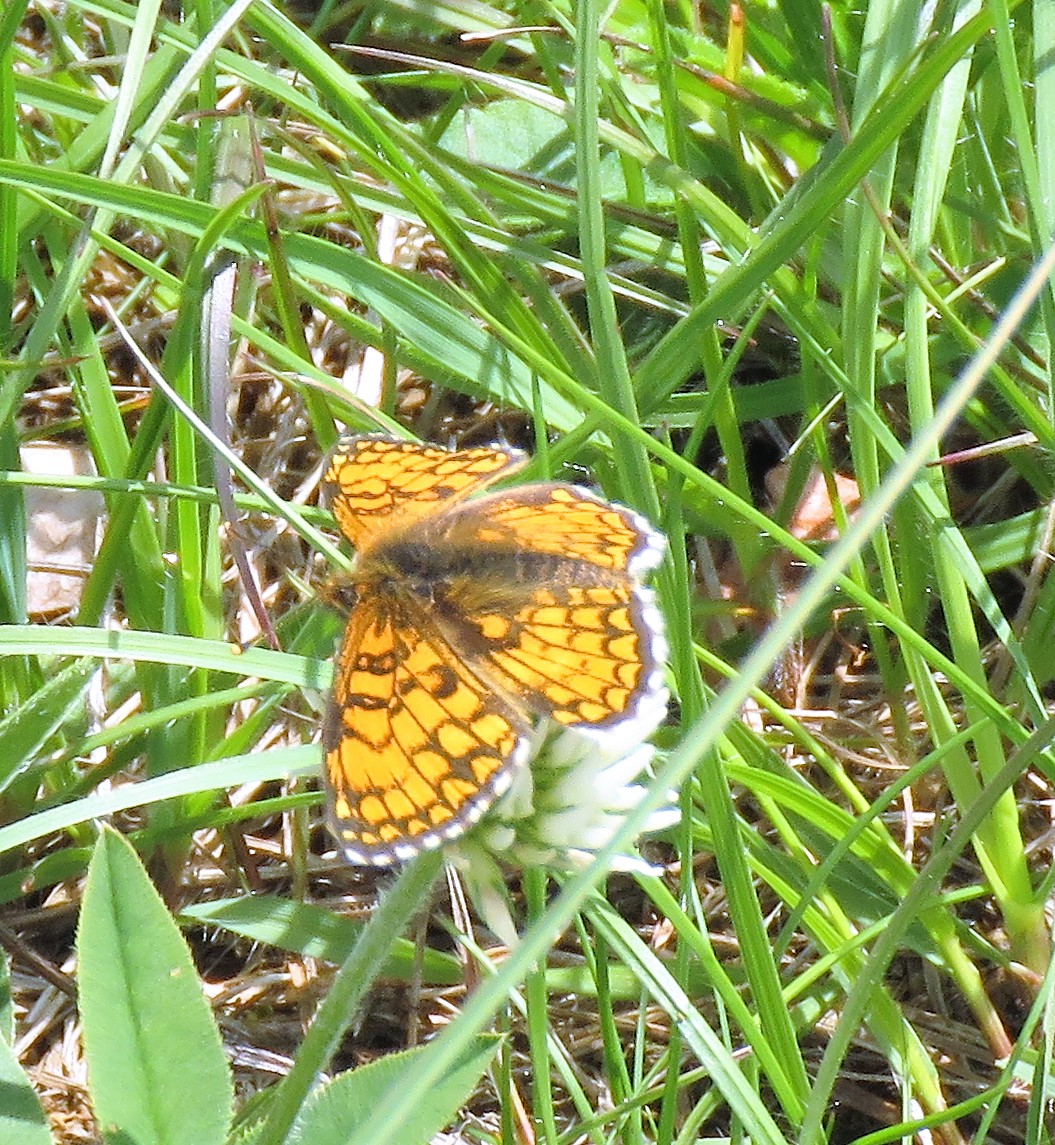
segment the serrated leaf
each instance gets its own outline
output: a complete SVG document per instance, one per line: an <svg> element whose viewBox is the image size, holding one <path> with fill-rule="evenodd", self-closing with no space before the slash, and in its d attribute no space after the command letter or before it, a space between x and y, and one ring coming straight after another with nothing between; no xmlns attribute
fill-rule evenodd
<svg viewBox="0 0 1055 1145"><path fill-rule="evenodd" d="M79 994L91 1093L97 1117L107 1140L138 1145L217 1145L225 1140L233 1104L232 1082L217 1030L188 949L132 847L109 828L101 835L89 867L78 934Z"/></svg>
<svg viewBox="0 0 1055 1145"><path fill-rule="evenodd" d="M365 1066L344 1072L315 1091L287 1138L287 1145L344 1145L355 1130L376 1108L378 1095L399 1084L401 1077L420 1055L430 1053L430 1046L388 1055ZM425 1145L451 1122L468 1099L501 1043L501 1037L481 1036L474 1039L463 1049L462 1056L441 1082L422 1095L409 1118L391 1125L385 1138L375 1140L375 1145Z"/></svg>

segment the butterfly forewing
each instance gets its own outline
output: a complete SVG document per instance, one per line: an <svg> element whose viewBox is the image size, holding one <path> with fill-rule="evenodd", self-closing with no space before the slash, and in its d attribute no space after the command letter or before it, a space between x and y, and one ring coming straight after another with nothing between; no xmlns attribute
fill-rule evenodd
<svg viewBox="0 0 1055 1145"><path fill-rule="evenodd" d="M480 448L455 452L386 437L341 438L322 481L331 492L334 513L343 534L358 551L371 546L394 525L406 529L522 467L526 459L522 452L512 449Z"/></svg>

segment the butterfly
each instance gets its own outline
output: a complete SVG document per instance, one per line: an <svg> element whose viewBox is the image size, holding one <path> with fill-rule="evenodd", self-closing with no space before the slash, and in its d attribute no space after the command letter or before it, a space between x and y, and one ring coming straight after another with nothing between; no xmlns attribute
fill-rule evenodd
<svg viewBox="0 0 1055 1145"><path fill-rule="evenodd" d="M641 515L574 485L545 482L485 493L489 485L523 467L528 457L519 450L501 446L453 451L385 436L342 437L323 477L340 530L357 552L353 570L336 578L327 595L347 612L347 627L336 667L334 691L323 733L332 826L350 862L382 865L401 861L460 836L505 792L528 756L534 731L541 721L620 737L631 744L653 729L666 705L663 666L667 651L661 614L644 577L661 562L666 542Z"/></svg>

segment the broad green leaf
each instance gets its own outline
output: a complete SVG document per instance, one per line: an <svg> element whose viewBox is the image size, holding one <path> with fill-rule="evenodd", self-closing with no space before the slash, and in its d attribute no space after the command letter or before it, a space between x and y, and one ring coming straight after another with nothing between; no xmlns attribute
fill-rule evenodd
<svg viewBox="0 0 1055 1145"><path fill-rule="evenodd" d="M493 100L481 106L467 103L440 139L440 145L465 158L487 154L490 165L510 171L521 171L572 188L578 186L578 173L571 129L564 119L549 108L533 105L519 99ZM599 171L602 190L606 199L623 200L627 195L626 179L618 155L610 150L601 158ZM649 203L670 201L670 189L650 179L646 170L644 182Z"/></svg>
<svg viewBox="0 0 1055 1145"><path fill-rule="evenodd" d="M188 949L131 846L109 828L103 832L90 863L78 934L79 993L90 1086L96 1115L107 1139L122 1145L217 1145L225 1139L233 1104L232 1084L219 1036Z"/></svg>
<svg viewBox="0 0 1055 1145"><path fill-rule="evenodd" d="M400 1077L415 1060L431 1049L426 1046L411 1051L391 1054L365 1066L345 1072L317 1090L294 1126L287 1141L292 1145L342 1145L367 1114L375 1110L378 1094L399 1083ZM374 1140L376 1145L425 1145L450 1122L468 1099L501 1043L501 1038L480 1035L465 1047L461 1057L438 1085L430 1087L406 1119L390 1125L385 1135Z"/></svg>

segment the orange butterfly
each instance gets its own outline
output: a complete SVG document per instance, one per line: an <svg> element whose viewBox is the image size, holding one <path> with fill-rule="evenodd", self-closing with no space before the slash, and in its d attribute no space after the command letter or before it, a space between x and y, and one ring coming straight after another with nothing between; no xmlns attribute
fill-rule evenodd
<svg viewBox="0 0 1055 1145"><path fill-rule="evenodd" d="M614 731L630 745L655 726L667 702L662 672L667 647L654 595L641 581L662 559L664 540L640 515L575 486L547 482L471 497L526 464L526 455L511 448L477 448L453 452L385 436L343 437L324 476L340 529L357 551L355 571L337 580L329 595L349 613L324 740L333 825L350 862L380 864L401 861L460 835L500 797L528 756L531 733L540 719L604 734Z"/></svg>

